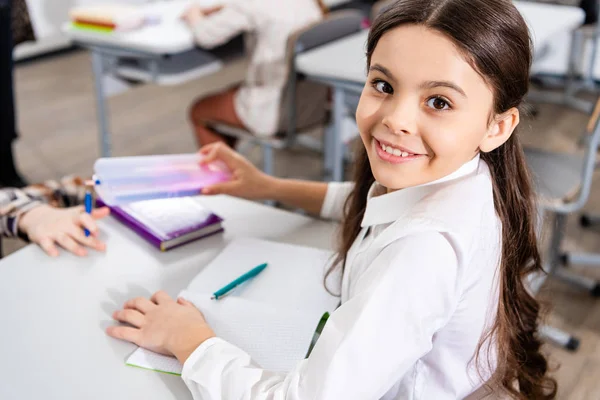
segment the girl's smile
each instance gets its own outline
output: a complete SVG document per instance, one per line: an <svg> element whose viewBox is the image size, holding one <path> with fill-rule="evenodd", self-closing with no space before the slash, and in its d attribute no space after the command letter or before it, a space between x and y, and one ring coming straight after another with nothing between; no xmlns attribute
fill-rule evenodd
<svg viewBox="0 0 600 400"><path fill-rule="evenodd" d="M403 146L398 146L382 140L379 140L374 137L372 143L375 148L375 153L384 161L394 164L406 163L426 158L428 154L420 154L410 149Z"/></svg>

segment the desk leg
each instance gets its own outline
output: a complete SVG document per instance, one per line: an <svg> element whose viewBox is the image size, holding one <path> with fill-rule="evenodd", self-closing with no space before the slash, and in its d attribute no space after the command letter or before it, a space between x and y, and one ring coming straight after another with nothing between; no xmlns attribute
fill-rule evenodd
<svg viewBox="0 0 600 400"><path fill-rule="evenodd" d="M344 156L342 137L343 122L345 106L345 99L344 101L345 94L343 89L335 87L333 97L333 129L329 129L329 133L333 136L329 143L332 147L331 155L332 169L332 180L338 182L342 181L344 176L343 170L344 170Z"/></svg>
<svg viewBox="0 0 600 400"><path fill-rule="evenodd" d="M111 140L108 125L108 111L106 106L104 86L103 83L103 75L104 71L103 64L103 58L101 53L92 50L92 62L95 84L96 104L97 120L98 124L101 153L102 157L111 157Z"/></svg>

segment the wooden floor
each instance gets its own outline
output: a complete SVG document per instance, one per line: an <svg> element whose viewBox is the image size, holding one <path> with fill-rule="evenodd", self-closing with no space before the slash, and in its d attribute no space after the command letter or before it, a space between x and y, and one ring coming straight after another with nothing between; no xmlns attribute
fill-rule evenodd
<svg viewBox="0 0 600 400"><path fill-rule="evenodd" d="M90 56L84 52L75 52L16 66L16 91L21 137L17 145L17 159L21 170L31 183L70 174L89 176L93 171L93 163L99 155ZM236 83L243 77L245 63L241 61L231 65L217 75L181 86L169 87L143 85L109 99L110 122L113 138L114 155L137 155L191 152L196 149L187 120L187 109L194 98ZM544 346L555 368L560 390L560 400L600 399L600 300L593 299L586 293L551 278L546 283L541 297L552 307L548 317L553 326L565 329L581 338L581 349L574 354L550 345ZM570 151L576 149L576 139L586 123L586 116L555 106L541 106L539 117L523 121L519 132L525 144L544 148ZM320 179L321 161L319 154L294 149L276 154L276 173L281 176ZM569 222L565 247L574 250L600 251L600 231L581 230L574 216ZM597 176L587 210L600 212L600 180ZM600 268L572 268L584 274L600 279ZM252 161L260 163L260 151L251 148L248 154ZM10 242L7 247L9 252L21 247L17 242Z"/></svg>

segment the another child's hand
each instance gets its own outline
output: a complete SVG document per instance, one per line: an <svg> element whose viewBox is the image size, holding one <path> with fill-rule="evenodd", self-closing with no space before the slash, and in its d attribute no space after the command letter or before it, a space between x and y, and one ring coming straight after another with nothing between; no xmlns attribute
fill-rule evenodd
<svg viewBox="0 0 600 400"><path fill-rule="evenodd" d="M266 175L245 158L223 143L215 143L203 147L199 150L200 154L205 156L204 163L208 163L219 160L225 163L232 173L232 179L226 182L215 184L204 189L201 193L206 195L221 194L226 194L252 200L260 200L272 198L271 190L273 186L274 178Z"/></svg>
<svg viewBox="0 0 600 400"><path fill-rule="evenodd" d="M193 26L197 25L198 21L201 20L204 14L201 7L197 5L192 5L182 14L181 19L182 19L191 27L195 27Z"/></svg>
<svg viewBox="0 0 600 400"><path fill-rule="evenodd" d="M108 208L102 208L94 210L91 215L84 212L83 206L64 209L55 208L47 205L41 205L23 214L19 221L19 230L27 235L32 242L37 244L49 255L54 257L59 255L57 245L79 256L85 256L87 252L86 247L101 251L105 251L105 244L97 239L98 229L95 220L106 217L110 212ZM84 228L88 229L92 235L85 237Z"/></svg>
<svg viewBox="0 0 600 400"><path fill-rule="evenodd" d="M122 309L113 313L113 318L118 321L129 324L131 326L109 326L106 331L109 336L131 342L139 346L158 353L176 356L182 364L201 343L216 335L207 324L201 312L191 303L181 298L176 301L163 291L159 291L154 294L151 299L140 297L127 301Z"/></svg>
<svg viewBox="0 0 600 400"><path fill-rule="evenodd" d="M190 27L194 27L201 20L203 16L207 16L219 11L224 7L220 6L216 6L207 8L203 8L197 5L193 5L186 10L181 17Z"/></svg>

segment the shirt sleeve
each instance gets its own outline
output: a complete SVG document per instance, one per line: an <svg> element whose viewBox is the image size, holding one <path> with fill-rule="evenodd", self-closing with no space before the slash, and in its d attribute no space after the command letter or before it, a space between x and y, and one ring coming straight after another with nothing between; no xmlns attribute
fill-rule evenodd
<svg viewBox="0 0 600 400"><path fill-rule="evenodd" d="M231 3L225 5L222 9L200 19L192 29L196 43L203 48L213 48L227 42L237 35L254 29L254 23L252 18L248 11L248 7L235 3Z"/></svg>
<svg viewBox="0 0 600 400"><path fill-rule="evenodd" d="M21 235L18 229L18 224L21 216L28 211L42 204L48 204L55 207L69 207L82 204L85 196L85 187L84 182L81 178L72 176L62 178L60 181L47 181L42 184L32 185L22 189L8 188L0 189L0 236L13 237L19 237L26 239L26 235Z"/></svg>
<svg viewBox="0 0 600 400"><path fill-rule="evenodd" d="M219 338L209 339L197 348L184 364L182 377L196 400L251 400L282 399L291 400L370 399L381 398L414 366L417 361L431 350L435 333L447 323L459 301L459 265L455 251L445 236L437 232L427 232L401 239L385 248L376 258L355 284L353 296L333 313L309 358L302 361L288 374L265 371L255 364L246 352Z"/></svg>
<svg viewBox="0 0 600 400"><path fill-rule="evenodd" d="M332 182L328 184L326 195L321 209L320 216L325 219L329 219L339 221L343 219L344 206L347 199L354 187L354 182Z"/></svg>
<svg viewBox="0 0 600 400"><path fill-rule="evenodd" d="M18 224L20 216L26 212L42 204L40 201L29 195L25 192L14 188L4 188L0 190L0 236L9 237L19 237Z"/></svg>

